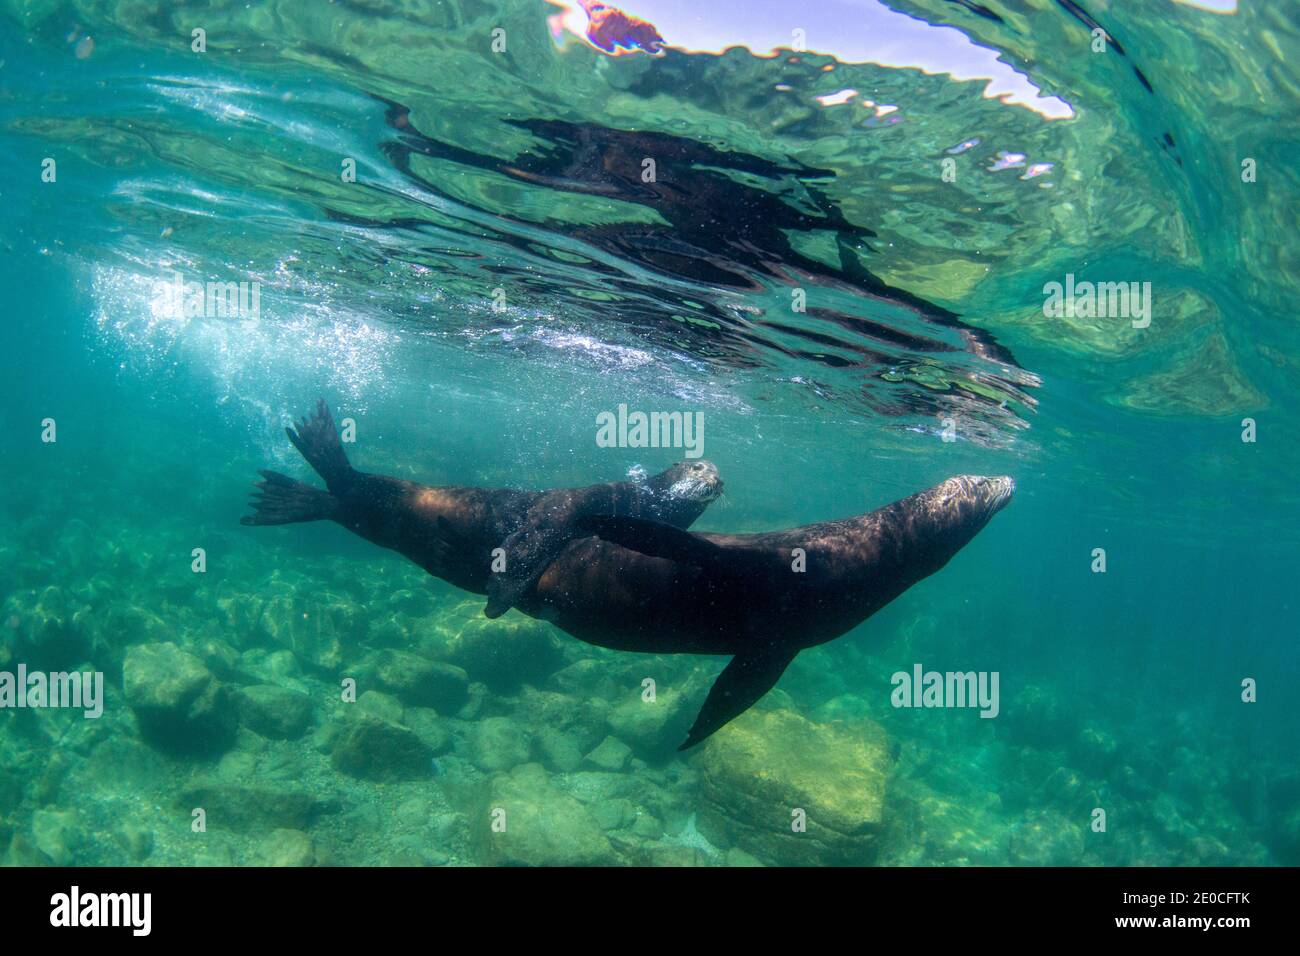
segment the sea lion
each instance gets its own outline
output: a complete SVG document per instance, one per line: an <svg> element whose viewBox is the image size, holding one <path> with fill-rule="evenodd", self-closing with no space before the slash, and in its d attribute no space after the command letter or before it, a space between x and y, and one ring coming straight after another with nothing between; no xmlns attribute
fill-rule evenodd
<svg viewBox="0 0 1300 956"><path fill-rule="evenodd" d="M751 706L771 688L800 650L833 640L860 624L912 585L942 568L1012 497L1015 482L1009 477L957 476L865 515L777 532L734 535L693 533L636 518L609 516L578 519L578 530L598 536L573 542L544 572L518 606L528 614L547 620L586 643L641 652L734 655L713 686L681 750L696 745Z"/></svg>
<svg viewBox="0 0 1300 956"><path fill-rule="evenodd" d="M721 494L722 482L714 465L704 460L681 462L647 479L540 492L463 486L429 486L397 478L361 472L351 467L327 405L320 399L314 415L285 430L291 442L327 484L324 491L274 471L260 470L264 480L256 483L254 513L240 518L244 525L274 525L331 519L372 542L400 553L431 574L470 592L486 595L492 577L493 549L504 548L503 597L526 588L577 534L566 518L598 513L640 516L685 529Z"/></svg>

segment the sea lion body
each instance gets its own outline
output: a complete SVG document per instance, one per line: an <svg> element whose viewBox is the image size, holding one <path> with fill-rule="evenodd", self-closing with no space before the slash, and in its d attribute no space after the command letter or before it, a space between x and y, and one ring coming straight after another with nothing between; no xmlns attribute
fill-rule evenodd
<svg viewBox="0 0 1300 956"><path fill-rule="evenodd" d="M252 514L240 520L247 525L282 524L332 519L367 540L400 553L431 574L472 593L487 594L497 577L522 591L576 535L571 519L590 514L627 514L687 528L722 491L716 467L706 461L680 462L647 479L541 492L469 486L430 486L403 479L360 472L350 465L327 407L320 401L314 414L286 431L291 441L326 482L326 492L275 472L263 471ZM505 571L493 572L495 549L503 548Z"/></svg>
<svg viewBox="0 0 1300 956"><path fill-rule="evenodd" d="M786 641L801 649L832 641L871 616L913 584L941 569L1007 502L1014 491L1012 479L959 476L864 515L775 532L734 535L692 532L688 536L718 548L724 561L729 553L739 561L735 574L722 574L690 562L688 556L665 557L636 550L635 530L618 534L621 521L580 523L587 531L627 540L627 545L593 536L574 542L546 569L521 611L552 621L581 640L601 646L654 653L736 654L771 632L794 631ZM796 548L805 553L806 571L794 571Z"/></svg>
<svg viewBox="0 0 1300 956"><path fill-rule="evenodd" d="M574 542L545 571L520 608L589 643L611 648L652 653L728 654L734 659L721 674L683 748L695 745L739 714L770 689L799 650L828 642L853 629L914 584L941 569L1012 497L1015 482L1006 477L958 476L865 515L771 533L736 535L690 533L624 517L579 520L579 528L600 535Z"/></svg>
<svg viewBox="0 0 1300 956"><path fill-rule="evenodd" d="M372 542L400 552L432 574L475 593L489 593L489 617L514 605L592 645L639 652L731 655L681 749L694 746L752 705L773 686L800 650L833 640L857 626L912 585L942 568L1011 499L1015 482L1005 477L959 476L860 516L756 535L694 534L684 530L721 490L715 469L703 462L680 463L645 483L620 483L548 492L431 486L354 471L348 463L323 401L312 420L303 420L288 436L327 482L328 493L269 471L248 524L278 524L329 517ZM500 547L510 570L492 575L493 551Z"/></svg>

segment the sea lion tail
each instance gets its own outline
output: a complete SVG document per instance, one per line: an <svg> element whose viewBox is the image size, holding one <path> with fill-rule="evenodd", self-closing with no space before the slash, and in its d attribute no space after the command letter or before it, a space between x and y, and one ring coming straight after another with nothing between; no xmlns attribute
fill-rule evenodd
<svg viewBox="0 0 1300 956"><path fill-rule="evenodd" d="M331 493L340 494L353 482L358 474L349 463L336 427L324 399L318 399L318 403L312 418L302 418L294 428L285 428L289 439L312 467L324 480Z"/></svg>
<svg viewBox="0 0 1300 956"><path fill-rule="evenodd" d="M276 525L334 518L339 506L339 500L327 492L273 471L261 470L264 481L255 483L256 489L254 500L250 504L255 513L241 517L241 525Z"/></svg>

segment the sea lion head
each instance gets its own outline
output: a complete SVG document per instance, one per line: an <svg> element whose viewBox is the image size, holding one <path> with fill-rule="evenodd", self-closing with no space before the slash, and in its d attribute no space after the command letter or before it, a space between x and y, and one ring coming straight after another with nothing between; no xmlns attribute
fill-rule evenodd
<svg viewBox="0 0 1300 956"><path fill-rule="evenodd" d="M969 531L972 536L1009 502L1015 491L1015 481L1007 476L990 477L975 475L959 475L948 479L921 494L937 525Z"/></svg>
<svg viewBox="0 0 1300 956"><path fill-rule="evenodd" d="M1006 476L991 477L975 475L958 475L950 478L897 504L904 505L908 523L914 534L927 539L942 556L944 561L974 537L1009 502L1015 491L1015 480Z"/></svg>
<svg viewBox="0 0 1300 956"><path fill-rule="evenodd" d="M892 543L894 582L904 588L939 570L981 531L1010 500L1015 490L1015 483L1009 476L991 477L973 475L962 475L949 478L930 488L907 497L872 513L872 525Z"/></svg>
<svg viewBox="0 0 1300 956"><path fill-rule="evenodd" d="M716 466L709 460L681 461L649 479L647 484L656 496L669 501L706 505L722 495L723 484Z"/></svg>

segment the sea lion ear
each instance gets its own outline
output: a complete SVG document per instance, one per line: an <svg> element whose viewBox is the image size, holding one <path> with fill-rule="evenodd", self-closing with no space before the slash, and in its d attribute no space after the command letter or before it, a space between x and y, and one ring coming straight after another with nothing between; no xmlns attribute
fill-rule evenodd
<svg viewBox="0 0 1300 956"><path fill-rule="evenodd" d="M701 567L715 567L723 561L725 552L708 540L665 523L637 518L602 515L583 518L575 522L576 527L582 532L639 553Z"/></svg>

